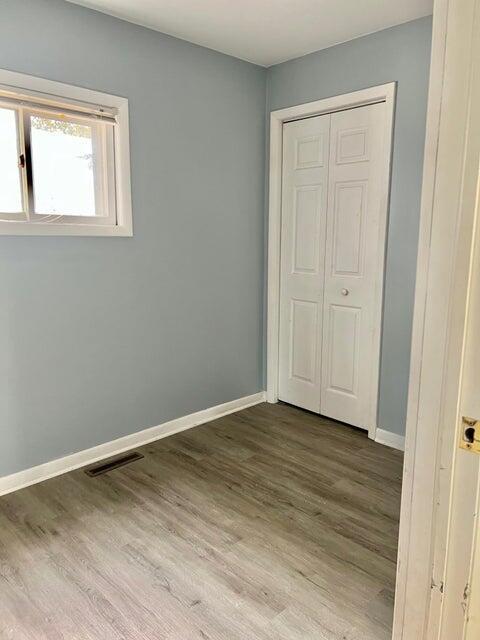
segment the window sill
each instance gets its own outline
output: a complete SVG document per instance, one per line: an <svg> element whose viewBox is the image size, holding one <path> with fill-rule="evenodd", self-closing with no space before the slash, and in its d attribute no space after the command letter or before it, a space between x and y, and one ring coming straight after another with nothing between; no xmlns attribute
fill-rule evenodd
<svg viewBox="0 0 480 640"><path fill-rule="evenodd" d="M75 224L77 223L67 224L48 223L42 222L18 222L9 220L0 221L0 235L7 236L88 236L111 237L133 237L133 230L131 225L111 225Z"/></svg>

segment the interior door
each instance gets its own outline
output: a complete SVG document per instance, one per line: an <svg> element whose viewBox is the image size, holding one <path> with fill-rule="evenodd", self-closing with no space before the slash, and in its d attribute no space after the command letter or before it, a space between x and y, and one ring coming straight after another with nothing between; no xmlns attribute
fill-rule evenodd
<svg viewBox="0 0 480 640"><path fill-rule="evenodd" d="M465 632L465 640L478 640L480 637L480 528L477 515L476 532L476 537L474 545L474 550L471 575L470 600ZM478 515L478 510L480 506L480 499L478 499L476 512ZM480 477L479 479L479 491L480 489Z"/></svg>
<svg viewBox="0 0 480 640"><path fill-rule="evenodd" d="M453 443L446 439L446 446L454 448L453 454L451 490L444 504L449 507L445 565L443 580L444 586L440 623L439 639L479 640L480 636L480 339L480 124L478 120L478 109L471 109L473 123L469 127L467 149L464 156L465 167L461 206L475 211L473 256L470 268L463 359L457 422L459 430ZM472 105L480 105L480 63L476 63L476 70L478 82L472 96ZM478 30L476 40L477 50L480 54L480 30ZM442 456L442 469L448 466Z"/></svg>
<svg viewBox="0 0 480 640"><path fill-rule="evenodd" d="M376 418L376 400L378 391L379 339L381 316L385 229L381 219L386 195L382 191L386 167L384 148L384 134L385 102L331 114L328 202L324 289L322 377L321 390L321 413L338 420L366 429Z"/></svg>
<svg viewBox="0 0 480 640"><path fill-rule="evenodd" d="M444 585L440 616L437 614L439 630L435 638L441 639L476 640L480 639L480 391L480 344L479 337L480 315L480 201L478 189L480 184L480 126L476 125L476 141L471 138L469 147L474 147L474 153L466 153L466 167L471 162L469 174L464 177L463 207L476 206L476 224L474 248L467 305L465 340L463 351L463 361L458 408L458 430L454 443L445 438L445 446L453 450L452 464L444 454L442 458L442 469L447 469L451 463L452 474L451 486L443 508L448 510L447 519L437 520L437 526L444 525L448 532L437 546L437 551L446 547L443 572L438 571ZM436 559L436 566L440 565L440 561ZM442 481L447 488L446 478ZM480 89L477 96L480 103Z"/></svg>
<svg viewBox="0 0 480 640"><path fill-rule="evenodd" d="M322 318L326 216L327 204L330 115L326 115L284 124L283 129L283 164L281 246L280 314L279 339L279 399L318 413L320 409Z"/></svg>

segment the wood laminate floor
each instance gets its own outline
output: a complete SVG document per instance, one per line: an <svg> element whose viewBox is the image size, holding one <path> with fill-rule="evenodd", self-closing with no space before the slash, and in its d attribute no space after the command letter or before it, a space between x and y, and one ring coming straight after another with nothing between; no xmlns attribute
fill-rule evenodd
<svg viewBox="0 0 480 640"><path fill-rule="evenodd" d="M0 498L0 639L21 640L389 640L391 633L402 461L401 453L370 441L364 433L288 406L263 404L138 449L146 458L94 479L79 470Z"/></svg>

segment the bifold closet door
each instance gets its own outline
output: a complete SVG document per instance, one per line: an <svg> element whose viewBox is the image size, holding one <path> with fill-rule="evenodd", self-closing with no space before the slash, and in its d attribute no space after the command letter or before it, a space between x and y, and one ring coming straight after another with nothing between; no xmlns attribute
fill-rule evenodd
<svg viewBox="0 0 480 640"><path fill-rule="evenodd" d="M279 399L365 429L375 423L377 403L385 225L382 215L386 207L385 173L388 169L384 149L385 102L284 124L283 148L279 362Z"/></svg>
<svg viewBox="0 0 480 640"><path fill-rule="evenodd" d="M330 114L285 124L283 128L282 207L281 242L280 321L279 352L279 399L316 412L320 412L321 382L323 294L330 130Z"/></svg>
<svg viewBox="0 0 480 640"><path fill-rule="evenodd" d="M323 345L320 413L330 417L366 429L376 418L376 399L378 392L379 349L374 337L380 332L381 316L385 225L381 223L381 216L386 204L382 186L386 168L384 148L384 134L385 102L331 114L330 153L323 312Z"/></svg>

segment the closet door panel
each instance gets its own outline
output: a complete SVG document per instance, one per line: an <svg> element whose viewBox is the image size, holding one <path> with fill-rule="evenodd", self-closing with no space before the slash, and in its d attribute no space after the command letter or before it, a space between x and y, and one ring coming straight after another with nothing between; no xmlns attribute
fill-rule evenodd
<svg viewBox="0 0 480 640"><path fill-rule="evenodd" d="M320 412L324 266L330 132L330 114L305 120L285 124L283 130L283 157L280 306L279 364L279 399L316 412Z"/></svg>
<svg viewBox="0 0 480 640"><path fill-rule="evenodd" d="M379 250L384 238L378 237L382 202L381 191L384 167L383 158L385 105L382 103L335 113L331 117L328 202L325 261L321 399L320 413L362 428L368 428L372 398L372 381L379 364L373 348L373 326L378 320L377 305L382 303L377 293L384 273L379 273Z"/></svg>

